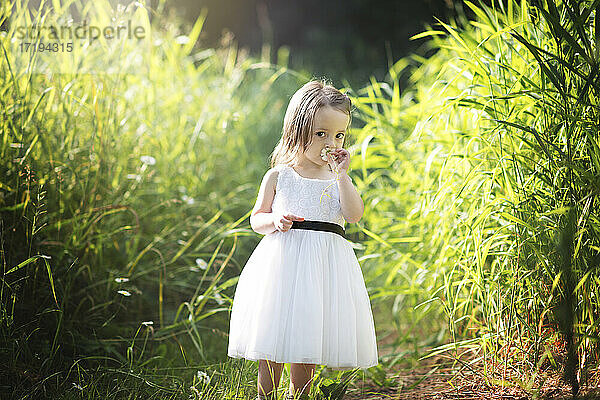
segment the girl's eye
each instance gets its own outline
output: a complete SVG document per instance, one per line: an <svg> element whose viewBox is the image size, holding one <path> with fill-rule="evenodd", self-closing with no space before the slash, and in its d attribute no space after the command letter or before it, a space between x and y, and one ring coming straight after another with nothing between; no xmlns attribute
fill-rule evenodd
<svg viewBox="0 0 600 400"><path fill-rule="evenodd" d="M316 135L320 137L322 136L320 135L321 133L325 134L325 132L321 131L317 132L316 131ZM338 133L338 135L342 135L337 138L342 138L344 137L344 133L340 133L342 132Z"/></svg>

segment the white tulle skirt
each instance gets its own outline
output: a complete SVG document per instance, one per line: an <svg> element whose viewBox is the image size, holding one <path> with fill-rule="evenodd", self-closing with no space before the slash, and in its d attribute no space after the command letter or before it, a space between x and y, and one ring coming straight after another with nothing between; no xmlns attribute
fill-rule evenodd
<svg viewBox="0 0 600 400"><path fill-rule="evenodd" d="M335 233L310 230L292 229L286 232L276 232L264 236L248 260L239 278L234 298L230 321L228 356L256 361L262 359L285 363L308 363L328 366L335 369L368 368L378 364L378 358L374 323L369 299L361 269L350 243Z"/></svg>

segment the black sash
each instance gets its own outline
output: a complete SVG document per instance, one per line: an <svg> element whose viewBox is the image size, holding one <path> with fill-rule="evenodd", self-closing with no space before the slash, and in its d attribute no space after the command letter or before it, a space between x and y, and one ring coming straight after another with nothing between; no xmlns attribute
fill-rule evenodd
<svg viewBox="0 0 600 400"><path fill-rule="evenodd" d="M326 231L338 234L345 238L345 231L343 227L337 224L329 222L321 221L317 221L306 220L302 221L292 221L291 229L304 229L322 231Z"/></svg>

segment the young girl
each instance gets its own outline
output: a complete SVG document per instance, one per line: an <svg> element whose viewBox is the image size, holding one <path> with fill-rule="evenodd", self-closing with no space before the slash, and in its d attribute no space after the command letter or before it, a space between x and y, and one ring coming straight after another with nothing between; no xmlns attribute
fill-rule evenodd
<svg viewBox="0 0 600 400"><path fill-rule="evenodd" d="M231 311L228 356L258 361L258 399L275 399L284 363L290 363L290 387L286 399L297 398L308 399L316 363L336 369L367 368L378 364L378 359L374 323L368 295L359 263L350 244L344 237L344 222L356 223L363 216L364 205L348 174L350 154L343 146L346 131L350 123L351 103L350 98L324 82L309 81L293 95L286 111L282 136L272 155L271 168L264 176L250 219L252 230L264 235L247 262L239 278Z"/></svg>

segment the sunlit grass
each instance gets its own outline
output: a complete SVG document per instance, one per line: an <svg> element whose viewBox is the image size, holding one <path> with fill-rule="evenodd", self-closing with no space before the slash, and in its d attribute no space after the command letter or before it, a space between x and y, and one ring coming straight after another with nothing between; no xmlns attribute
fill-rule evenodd
<svg viewBox="0 0 600 400"><path fill-rule="evenodd" d="M2 358L7 360L5 373L11 395L35 398L46 391L83 388L84 396L121 398L123 391L136 393L135 398L189 394L190 377L184 377L186 369L195 373L200 363L216 369L215 360L226 360L226 336L231 295L245 258L260 238L245 224L256 188L252 183L265 168L283 104L278 93L287 93L300 83L300 73L285 73L285 65L271 65L250 58L232 42L216 49L194 48L205 16L204 12L188 33L178 31L176 21L154 18L152 53L143 53L142 70L134 74L75 71L58 75L51 67L14 68L10 31L2 35L3 54L0 77L2 109L2 247ZM12 21L20 19L5 6L1 19ZM125 42L123 52L137 52L133 43ZM92 3L105 8L109 3Z"/></svg>
<svg viewBox="0 0 600 400"><path fill-rule="evenodd" d="M232 41L212 50L197 42L206 15L203 11L195 24L180 31L177 21L162 18L160 2L152 20L151 53L125 47L123 53L143 56L140 71L117 73L54 73L51 67L15 68L8 33L1 36L0 200L2 261L0 355L7 367L0 372L13 386L0 388L16 398L36 398L47 390L65 398L251 398L256 395L256 363L226 358L229 311L238 274L260 238L250 229L248 219L269 155L278 139L287 98L311 76L286 69L287 51L280 48L277 66L250 57ZM579 362L566 377L583 376L598 363L599 231L597 203L600 162L598 123L598 3L535 6L525 2L505 1L505 7L470 6L478 17L474 22L461 19L421 35L436 53L427 58L416 55L396 61L384 83L373 80L360 89L347 88L357 109L348 138L352 155L351 175L365 203L365 216L346 230L361 263L375 317L378 339L392 344L379 347L381 365L352 376L382 387L395 385L386 372L392 367L438 351L455 358L465 351L518 370L525 378L521 384L532 392L535 375L549 364L560 368L559 353L571 347ZM319 367L313 396L342 388L347 375ZM0 20L15 18L4 5ZM490 382L498 382L499 376L486 369ZM574 225L568 223L568 210L574 210ZM139 6L135 13L153 12ZM92 67L104 61L90 58Z"/></svg>
<svg viewBox="0 0 600 400"><path fill-rule="evenodd" d="M444 326L437 325L445 315L448 322L450 344L443 344L429 354L440 352L456 357L464 351L474 351L482 360L495 360L520 369L527 390L531 390L538 369L549 364L556 366L556 354L573 345L572 359L580 360L565 370L567 382L593 368L598 362L598 328L600 284L598 273L600 242L597 207L600 170L598 161L598 63L597 55L598 8L590 2L532 5L527 2L505 1L490 7L467 3L477 16L475 21L458 20L417 36L431 36L428 46L439 51L426 60L417 56L397 61L385 82L375 82L356 93L359 111L367 124L358 135L361 156L352 166L363 174L358 182L366 194L365 245L367 281L372 285L374 297L385 299L399 333L397 344L414 343L416 349L437 343L443 336ZM398 78L403 73L409 77L411 87L401 93ZM426 318L429 335L422 335L422 321ZM574 212L573 228L566 217L570 209ZM490 381L496 371L486 371ZM579 23L573 15L582 15ZM380 233L374 237L367 230Z"/></svg>

